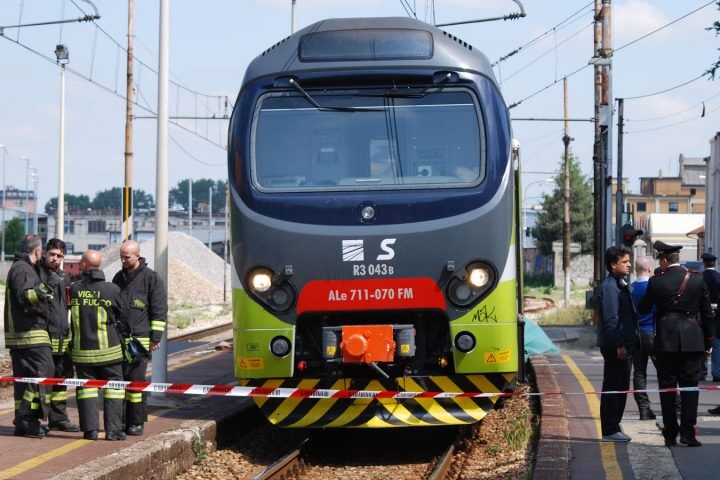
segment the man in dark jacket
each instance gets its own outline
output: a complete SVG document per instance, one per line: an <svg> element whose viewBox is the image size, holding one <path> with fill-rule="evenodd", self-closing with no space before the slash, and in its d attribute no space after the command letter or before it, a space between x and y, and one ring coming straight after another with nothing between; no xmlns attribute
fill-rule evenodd
<svg viewBox="0 0 720 480"><path fill-rule="evenodd" d="M630 383L631 358L638 341L637 316L629 289L624 277L629 274L631 264L629 252L625 247L612 246L606 251L605 258L606 267L610 274L602 283L600 292L601 318L601 350L604 360L603 382L602 391L628 390ZM600 409L602 440L606 442L627 442L632 439L622 431L620 425L624 412L627 394L610 394L601 396Z"/></svg>
<svg viewBox="0 0 720 480"><path fill-rule="evenodd" d="M713 310L714 334L712 341L712 351L711 355L712 361L712 373L714 382L720 382L720 307L720 273L716 269L716 265L717 257L713 254L709 253L705 253L701 256L704 265L703 278L707 287L712 310ZM720 415L720 406L709 410L710 414Z"/></svg>
<svg viewBox="0 0 720 480"><path fill-rule="evenodd" d="M4 312L4 330L6 347L10 349L14 377L52 377L54 370L50 338L48 334L48 303L53 300L53 290L39 279L36 266L41 257L41 241L36 235L26 235L21 242L20 252L16 254L7 278ZM45 436L45 431L40 425L40 420L47 418L46 396L49 390L46 386L32 384L14 383L15 410L14 435L41 438Z"/></svg>
<svg viewBox="0 0 720 480"><path fill-rule="evenodd" d="M127 322L127 329L130 335L129 341L137 340L147 352L129 360L124 366L124 380L129 381L145 381L150 351L156 350L166 329L167 305L167 293L164 283L154 271L147 266L145 259L141 257L139 244L133 240L123 242L120 251L120 257L123 268L113 277L113 283L119 286L125 296L127 311L124 316ZM145 397L143 393L127 391L126 396L125 409L126 431L127 435L142 435L147 416L145 409Z"/></svg>
<svg viewBox="0 0 720 480"><path fill-rule="evenodd" d="M53 377L65 378L74 377L74 372L69 347L70 343L68 313L68 290L71 284L70 275L60 269L65 253L65 243L57 238L51 238L47 243L42 261L38 262L38 271L41 280L53 288L54 297L48 304L48 331L50 338L54 370ZM76 432L80 430L79 426L70 422L67 412L67 386L53 386L50 395L49 428L67 432Z"/></svg>
<svg viewBox="0 0 720 480"><path fill-rule="evenodd" d="M73 333L71 356L77 370L78 378L87 379L122 380L123 340L120 330L120 318L124 310L123 299L119 287L106 281L103 271L99 268L102 260L98 251L88 250L83 254L80 265L83 275L82 279L71 286L71 322ZM123 428L123 403L125 395L125 390L108 388L103 391L105 440L126 440ZM84 433L84 439L97 441L99 426L99 393L97 388L89 387L78 387L77 392L78 407L80 418L80 428Z"/></svg>
<svg viewBox="0 0 720 480"><path fill-rule="evenodd" d="M683 247L656 241L653 246L658 252L660 265L664 272L649 279L647 291L637 308L642 313L651 312L654 306L656 313L656 332L654 344L660 389L670 389L678 387L698 387L702 359L711 346L712 313L707 288L700 274L689 271L679 264L679 250ZM674 392L660 392L664 428L663 433L666 446L675 446L679 432L680 442L692 447L698 447L702 445L695 437L699 391L681 391L681 421L678 427Z"/></svg>

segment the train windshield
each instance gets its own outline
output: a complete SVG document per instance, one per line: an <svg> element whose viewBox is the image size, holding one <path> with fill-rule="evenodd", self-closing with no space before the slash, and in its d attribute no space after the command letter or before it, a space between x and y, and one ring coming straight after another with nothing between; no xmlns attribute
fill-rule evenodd
<svg viewBox="0 0 720 480"><path fill-rule="evenodd" d="M485 169L482 119L479 108L470 92L458 89L401 95L372 90L310 92L313 98L322 108L315 107L302 95L293 93L269 94L262 98L254 120L252 154L253 180L257 188L263 191L283 191L469 187L482 181Z"/></svg>

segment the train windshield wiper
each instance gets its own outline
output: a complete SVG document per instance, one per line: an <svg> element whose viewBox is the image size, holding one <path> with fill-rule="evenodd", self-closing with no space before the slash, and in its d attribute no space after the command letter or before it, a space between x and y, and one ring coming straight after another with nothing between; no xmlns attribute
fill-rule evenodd
<svg viewBox="0 0 720 480"><path fill-rule="evenodd" d="M361 107L339 106L321 106L294 78L290 78L288 83L302 94L306 100L319 110L324 111L353 112L383 112L388 109L385 107Z"/></svg>

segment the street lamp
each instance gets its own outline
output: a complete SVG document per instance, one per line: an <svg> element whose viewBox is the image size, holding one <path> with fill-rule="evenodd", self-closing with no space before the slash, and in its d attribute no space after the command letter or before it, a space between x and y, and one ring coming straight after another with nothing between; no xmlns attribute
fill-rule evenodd
<svg viewBox="0 0 720 480"><path fill-rule="evenodd" d="M34 200L33 217L33 234L38 236L38 216L37 212L38 204L38 198L37 198L39 178L39 174L36 167L32 167L31 177L33 185L33 196Z"/></svg>
<svg viewBox="0 0 720 480"><path fill-rule="evenodd" d="M65 45L58 44L55 51L57 62L61 66L60 75L60 85L61 93L60 116L59 163L58 186L57 216L56 231L55 236L62 240L64 237L64 153L65 121L65 67L69 60L69 51Z"/></svg>
<svg viewBox="0 0 720 480"><path fill-rule="evenodd" d="M29 232L29 185L30 165L29 158L21 155L18 159L26 161L26 177L25 200L25 234L26 236Z"/></svg>

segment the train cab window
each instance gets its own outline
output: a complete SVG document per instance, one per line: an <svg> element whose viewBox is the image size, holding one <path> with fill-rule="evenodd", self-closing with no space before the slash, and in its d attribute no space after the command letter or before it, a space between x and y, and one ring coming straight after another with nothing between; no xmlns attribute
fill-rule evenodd
<svg viewBox="0 0 720 480"><path fill-rule="evenodd" d="M460 188L474 186L483 180L485 169L482 118L478 106L470 92L458 88L414 96L391 97L383 91L357 90L350 92L311 92L320 105L333 108L319 109L309 104L306 99L293 93L268 94L262 98L254 119L251 158L254 185L262 191L342 190L417 188Z"/></svg>

